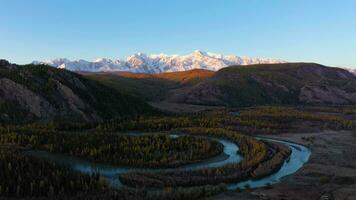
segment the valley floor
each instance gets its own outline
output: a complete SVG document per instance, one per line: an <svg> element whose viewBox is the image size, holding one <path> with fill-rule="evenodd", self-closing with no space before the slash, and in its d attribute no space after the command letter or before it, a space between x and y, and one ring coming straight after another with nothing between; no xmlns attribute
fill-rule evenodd
<svg viewBox="0 0 356 200"><path fill-rule="evenodd" d="M211 142L198 141L190 137L176 143L169 138L176 138L178 134L209 137L222 137L236 143L240 149L239 153L245 158L239 164L191 171L169 171L160 173L138 172L121 173L120 180L122 184L136 188L133 190L129 189L117 190L105 184L104 191L100 185L102 181L99 175L86 176L63 167L53 166L47 161L26 156L16 148L4 149L1 154L6 161L0 166L1 186L6 186L5 197L45 197L50 199L53 195L62 194L72 198L74 192L81 191L87 198L86 191L98 192L107 198L107 190L118 195L126 195L121 199L141 199L151 197L144 189L140 190L140 198L136 197L137 187L147 188L151 187L164 188L163 193L155 196L165 199L195 199L207 197L211 200L229 199L312 200L341 199L356 200L356 131L350 131L356 129L356 107L346 106L331 107L301 106L296 107L286 106L266 106L230 109L225 109L160 102L155 108L179 109L179 113L163 113L131 119L105 122L97 125L77 124L30 124L11 126L0 126L0 145L47 151L51 153L60 153L70 156L77 156L83 159L104 164L135 166L150 163L164 165L168 161L185 160L189 161L193 158L202 158L193 155L206 155L212 151L214 156L219 154L218 147L202 152L197 150L210 146ZM256 179L275 173L290 155L290 149L258 141L249 136L263 136L297 143L307 146L311 151L311 158L299 171L282 179L280 183L269 185L263 188L228 191L221 183L238 182L247 178ZM61 185L51 179L63 178L64 184L76 181L70 176L52 176L51 170L47 170L47 166L51 166L61 173L72 173L80 178L88 180L88 183L82 181L79 185L69 184ZM143 132L158 133L170 133L172 137L164 136L160 134L143 134L139 137L127 137L137 135ZM289 164L301 157L290 156ZM49 180L45 189L40 179ZM185 114L186 110L195 110L199 113ZM38 163L43 164L43 169L36 170ZM39 175L44 174L35 182L31 181ZM14 166L22 166L23 170L19 171ZM30 159L28 163L23 164L23 159ZM28 191L30 184L37 186ZM117 180L117 172L111 170ZM91 185L95 188L89 190L90 183L96 183ZM28 173L28 168L34 169L32 173ZM235 148L230 155L237 154ZM12 181L11 176L19 177ZM121 133L131 133L126 136ZM190 148L192 153L186 153ZM13 156L13 151L19 155ZM121 162L109 163L116 160Z"/></svg>
<svg viewBox="0 0 356 200"><path fill-rule="evenodd" d="M149 102L149 105L159 110L164 112L179 113L196 113L205 111L209 110L213 110L224 109L224 107L220 106L212 106L198 105L179 103L177 103L162 101L158 102Z"/></svg>
<svg viewBox="0 0 356 200"><path fill-rule="evenodd" d="M352 200L356 199L356 137L353 137L351 131L324 131L316 133L286 133L274 136L273 137L299 143L307 146L311 149L312 153L310 160L306 163L304 167L296 173L283 179L281 183L276 184L269 187L246 191L231 191L209 198L210 200L227 199L242 199L251 200L260 199L281 200L279 199L292 200L321 199Z"/></svg>

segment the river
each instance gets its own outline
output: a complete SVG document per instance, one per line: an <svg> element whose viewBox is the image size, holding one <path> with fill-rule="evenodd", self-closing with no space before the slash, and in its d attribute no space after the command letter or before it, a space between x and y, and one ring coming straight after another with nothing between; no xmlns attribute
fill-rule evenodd
<svg viewBox="0 0 356 200"><path fill-rule="evenodd" d="M181 170L194 170L213 167L219 167L231 163L239 163L244 158L237 153L239 149L237 145L229 140L220 138L208 137L210 139L220 142L224 147L224 158L222 155L196 163L184 165L180 167L164 169L152 169L146 168L146 169L130 167L115 166L90 162L84 160L76 157L42 151L33 150L26 152L31 155L40 159L52 161L61 165L67 166L78 172L88 174L98 173L107 180L107 181L112 187L119 188L125 187L118 178L120 174L129 172L130 171L146 171L153 172L158 171ZM281 143L289 146L292 151L290 159L286 160L280 169L273 174L263 178L255 180L250 180L226 185L228 189L233 190L238 188L242 189L247 187L250 188L254 188L261 187L279 182L284 177L293 174L307 162L311 153L309 149L305 146L285 141L273 139L263 138L265 140ZM179 135L171 135L171 137L179 137ZM256 138L261 140L262 138Z"/></svg>

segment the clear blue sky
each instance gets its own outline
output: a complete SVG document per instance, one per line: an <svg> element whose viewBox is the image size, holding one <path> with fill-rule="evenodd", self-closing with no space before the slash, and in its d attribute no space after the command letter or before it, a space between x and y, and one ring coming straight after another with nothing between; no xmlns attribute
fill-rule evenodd
<svg viewBox="0 0 356 200"><path fill-rule="evenodd" d="M45 60L60 57L66 57L70 59L82 59L93 60L100 57L115 58L124 58L129 55L137 52L152 53L185 54L197 49L219 53L284 59L292 61L311 61L334 66L351 66L356 67L356 0L221 0L89 0L0 0L0 57L18 63L28 63L34 60Z"/></svg>

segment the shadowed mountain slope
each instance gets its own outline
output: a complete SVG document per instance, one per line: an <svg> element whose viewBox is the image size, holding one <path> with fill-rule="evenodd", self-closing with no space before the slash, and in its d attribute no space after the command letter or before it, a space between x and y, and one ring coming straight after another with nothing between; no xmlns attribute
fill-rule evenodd
<svg viewBox="0 0 356 200"><path fill-rule="evenodd" d="M268 64L244 66L233 66L225 68L217 72L210 78L190 88L183 88L175 92L170 97L170 101L197 104L236 106L245 106L271 104L356 104L356 77L347 71L339 68L333 68L311 63L290 63L288 64Z"/></svg>
<svg viewBox="0 0 356 200"><path fill-rule="evenodd" d="M11 64L4 60L0 60L0 121L5 122L12 122L47 121L76 121L97 122L105 120L130 117L149 112L153 109L143 101L119 91L114 90L95 81L87 79L81 75L64 70L58 69L44 65L26 65L22 66Z"/></svg>
<svg viewBox="0 0 356 200"><path fill-rule="evenodd" d="M356 104L356 77L352 74L344 69L328 67L312 63L284 63L282 64L265 64L242 66L232 66L224 68L216 72L201 70L195 70L183 72L157 74L153 75L125 73L110 74L104 73L88 75L90 78L98 80L111 87L122 90L127 90L137 96L142 96L148 101L159 101L190 104L222 106L233 106L231 107L276 104Z"/></svg>
<svg viewBox="0 0 356 200"><path fill-rule="evenodd" d="M89 78L101 82L106 85L120 91L124 91L138 97L141 97L148 101L161 101L165 99L171 90L184 87L189 87L198 83L214 75L214 71L195 69L194 70L178 72L174 72L155 74L134 73L126 72L112 72L90 73L83 73Z"/></svg>

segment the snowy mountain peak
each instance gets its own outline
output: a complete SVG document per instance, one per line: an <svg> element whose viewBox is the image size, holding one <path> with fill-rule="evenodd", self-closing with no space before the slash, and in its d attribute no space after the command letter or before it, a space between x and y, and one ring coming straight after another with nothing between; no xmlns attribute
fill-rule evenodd
<svg viewBox="0 0 356 200"><path fill-rule="evenodd" d="M105 58L101 58L91 62L83 60L77 60L71 61L67 59L63 58L43 62L37 61L32 62L35 64L47 64L56 67L73 71L88 71L92 72L107 71L128 71L138 73L156 73L169 72L184 71L194 69L202 69L213 70L215 71L230 65L238 65L278 63L285 63L286 61L274 59L253 58L245 57L240 57L232 55L225 55L202 51L200 50L194 50L191 54L185 55L167 55L162 53L160 54L151 54L137 53L130 56L125 60L113 60Z"/></svg>
<svg viewBox="0 0 356 200"><path fill-rule="evenodd" d="M109 63L114 62L110 59L106 58L99 58L94 61L96 63Z"/></svg>
<svg viewBox="0 0 356 200"><path fill-rule="evenodd" d="M192 55L201 56L209 56L207 52L199 50L194 50L192 54Z"/></svg>

